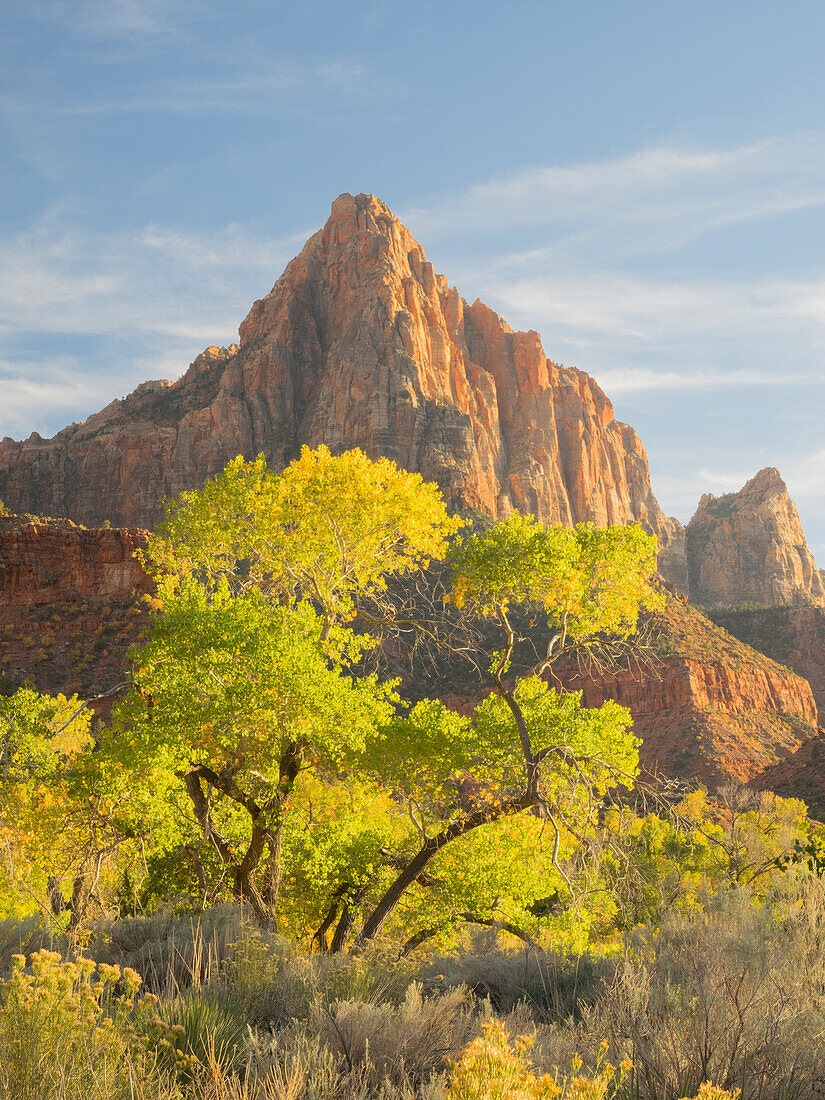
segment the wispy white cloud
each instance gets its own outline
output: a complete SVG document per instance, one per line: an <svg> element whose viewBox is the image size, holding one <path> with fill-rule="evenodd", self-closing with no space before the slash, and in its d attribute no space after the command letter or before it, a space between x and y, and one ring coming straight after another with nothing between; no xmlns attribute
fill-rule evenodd
<svg viewBox="0 0 825 1100"><path fill-rule="evenodd" d="M608 392L653 388L660 389L782 385L822 380L822 358L825 354L825 277L751 280L721 279L713 275L676 281L671 275L643 278L630 272L578 271L500 279L475 276L482 297L518 326L535 328L544 335L547 353L595 372ZM658 354L661 360L655 368L638 363L640 354L649 360ZM732 367L730 360L738 358L749 367Z"/></svg>
<svg viewBox="0 0 825 1100"><path fill-rule="evenodd" d="M2 243L0 250L0 334L21 336L27 333L106 335L145 334L191 338L222 334L230 339L252 298L265 292L306 237L302 234L272 241L234 224L214 234L199 236L155 226L124 234L94 233L75 225L47 220L34 229Z"/></svg>
<svg viewBox="0 0 825 1100"><path fill-rule="evenodd" d="M748 387L774 388L778 386L819 384L825 386L825 376L800 373L778 373L774 371L691 369L681 370L657 370L640 366L601 370L598 376L599 385L610 395L666 390L679 391L701 391L706 392L723 389L730 390Z"/></svg>
<svg viewBox="0 0 825 1100"><path fill-rule="evenodd" d="M558 227L559 237L535 255L546 260L561 249L578 254L589 241L603 255L619 246L673 247L700 234L736 221L758 219L825 203L825 134L811 133L724 149L651 148L621 157L571 165L530 167L503 179L484 182L405 211L405 217L415 232L426 238L456 237L471 233L501 233L521 227Z"/></svg>
<svg viewBox="0 0 825 1100"><path fill-rule="evenodd" d="M64 27L75 35L81 34L94 38L124 38L134 41L135 37L164 37L178 33L181 22L198 14L203 6L200 0L73 0L70 5L63 0L30 0L30 12L35 16Z"/></svg>
<svg viewBox="0 0 825 1100"><path fill-rule="evenodd" d="M312 95L362 93L372 86L368 69L362 63L339 61L319 61L302 64L286 62L272 63L264 72L243 74L224 79L204 80L180 79L148 82L136 95L81 102L20 99L11 94L0 100L0 108L8 115L77 116L75 117L150 112L181 113L200 113L217 110L240 111L252 108L276 111L285 107L289 97L299 93Z"/></svg>
<svg viewBox="0 0 825 1100"><path fill-rule="evenodd" d="M30 231L0 243L0 435L28 435L32 429L48 435L73 418L84 417L149 377L178 377L198 352L210 344L226 345L237 338L237 327L254 299L266 294L288 260L299 250L308 233L272 240L239 225L229 225L216 234L198 235L154 225L126 234L93 233L58 216L46 219ZM72 349L79 339L91 349L86 355L53 352L63 344ZM46 347L41 357L31 349Z"/></svg>
<svg viewBox="0 0 825 1100"><path fill-rule="evenodd" d="M0 415L0 437L7 435L18 436L36 431L47 432L50 418L78 405L94 409L97 403L112 400L106 389L106 379L96 379L84 370L76 358L61 356L53 359L41 358L34 362L18 361L11 363L0 362L0 389L2 393L2 411Z"/></svg>

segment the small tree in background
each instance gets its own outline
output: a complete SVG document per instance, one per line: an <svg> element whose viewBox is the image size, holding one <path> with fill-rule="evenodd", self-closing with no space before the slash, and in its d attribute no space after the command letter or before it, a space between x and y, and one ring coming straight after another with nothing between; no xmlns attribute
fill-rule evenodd
<svg viewBox="0 0 825 1100"><path fill-rule="evenodd" d="M140 833L140 824L131 815L132 794L126 774L109 768L106 758L96 752L91 732L91 713L77 698L51 697L23 687L9 697L0 697L0 896L7 914L35 908L66 926L72 939L100 902L99 894L104 883L111 885L114 857Z"/></svg>

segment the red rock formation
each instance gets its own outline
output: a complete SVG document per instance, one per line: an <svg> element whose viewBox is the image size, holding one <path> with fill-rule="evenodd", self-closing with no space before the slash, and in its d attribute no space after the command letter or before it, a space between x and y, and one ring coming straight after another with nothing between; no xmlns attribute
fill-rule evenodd
<svg viewBox="0 0 825 1100"><path fill-rule="evenodd" d="M151 582L133 556L135 550L146 545L147 532L112 528L85 529L67 520L32 516L0 515L0 608L46 606L63 601L86 598L109 601L123 601L151 590Z"/></svg>
<svg viewBox="0 0 825 1100"><path fill-rule="evenodd" d="M650 667L602 673L587 668L585 675L570 667L558 671L560 681L567 689L583 691L585 705L597 706L611 698L632 710L635 733L643 740L640 752L643 769L650 774L701 780L713 787L732 777L745 782L792 753L816 734L818 710L808 682L735 639L684 602L671 598L664 613L653 616L653 653Z"/></svg>
<svg viewBox="0 0 825 1100"><path fill-rule="evenodd" d="M594 381L578 370L561 368L546 358L537 332L517 333L479 300L469 306L430 265L419 245L378 198L341 195L325 227L310 239L266 298L255 303L240 329L241 347L207 349L177 383L146 383L126 399L44 441L36 434L20 444L6 438L0 445L0 497L15 509L67 515L81 522L152 526L160 517L160 498L199 485L237 455L264 453L276 469L288 464L302 444L326 444L336 451L358 446L374 457L384 455L438 483L453 507L480 509L500 518L516 507L549 522L593 521L600 525L638 520L661 538L660 569L679 586L685 587L682 527L663 515L651 491L646 454L634 430L614 420L612 405Z"/></svg>
<svg viewBox="0 0 825 1100"><path fill-rule="evenodd" d="M694 602L709 607L730 606L746 602L768 605L803 603L825 604L825 581L808 548L796 508L778 471L772 467L761 471L739 491L718 498L710 494L704 495L686 530L686 551L690 599Z"/></svg>
<svg viewBox="0 0 825 1100"><path fill-rule="evenodd" d="M817 704L819 725L825 728L825 609L818 607L770 607L711 612L712 619L726 631L773 660L788 667L806 679L811 687Z"/></svg>
<svg viewBox="0 0 825 1100"><path fill-rule="evenodd" d="M111 528L86 529L64 519L0 515L0 690L12 690L26 681L47 692L96 696L128 678L127 650L135 643L153 605L152 584L132 554L146 544L146 531ZM109 714L112 698L94 706L101 715Z"/></svg>

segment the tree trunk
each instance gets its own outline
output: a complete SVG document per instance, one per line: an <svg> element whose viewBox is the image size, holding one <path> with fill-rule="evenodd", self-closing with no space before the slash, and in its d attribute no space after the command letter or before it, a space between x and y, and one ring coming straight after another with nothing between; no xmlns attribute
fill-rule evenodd
<svg viewBox="0 0 825 1100"><path fill-rule="evenodd" d="M188 771L176 773L183 781L192 802L195 815L207 841L212 843L224 863L234 876L234 892L237 897L249 902L256 920L268 929L275 926L278 895L280 890L282 833L286 801L293 788L301 767L302 749L301 741L290 741L282 751L277 792L262 805L242 790L230 773L216 771L205 764L193 763ZM201 785L204 780L211 787L244 808L252 819L252 836L240 863L231 847L215 828L211 818L209 801ZM256 874L264 852L268 848L269 854L262 891L257 885Z"/></svg>
<svg viewBox="0 0 825 1100"><path fill-rule="evenodd" d="M356 947L360 947L378 933L397 905L406 890L416 881L442 848L452 841L478 827L504 817L514 815L536 804L536 796L526 790L496 805L478 810L457 821L437 835L427 838L419 851L401 872L387 890L365 922L356 940Z"/></svg>

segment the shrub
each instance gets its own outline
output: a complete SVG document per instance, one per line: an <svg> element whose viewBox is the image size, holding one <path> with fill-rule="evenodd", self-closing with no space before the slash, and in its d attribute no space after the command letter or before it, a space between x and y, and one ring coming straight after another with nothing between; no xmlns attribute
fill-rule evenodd
<svg viewBox="0 0 825 1100"><path fill-rule="evenodd" d="M454 990L431 999L423 999L419 983L411 983L401 1005L349 1001L315 1007L310 1022L316 1029L323 1043L352 1070L361 1070L368 1081L376 1085L386 1079L396 1084L408 1079L417 1084L443 1069L448 1061L466 1044L473 1027L466 991Z"/></svg>
<svg viewBox="0 0 825 1100"><path fill-rule="evenodd" d="M0 920L0 978L8 977L12 969L14 956L28 956L50 944L50 936L43 920L38 914L20 920L12 918Z"/></svg>
<svg viewBox="0 0 825 1100"><path fill-rule="evenodd" d="M604 1061L604 1043L595 1076L584 1076L579 1073L582 1064L580 1059L574 1059L571 1076L560 1077L558 1073L536 1076L529 1063L528 1053L532 1044L531 1037L523 1035L517 1037L511 1045L507 1030L500 1021L492 1020L485 1024L483 1034L472 1042L452 1066L451 1084L447 1091L448 1100L551 1100L558 1097L562 1100L607 1100L617 1095L617 1091L630 1067L630 1063L623 1063L617 1076L615 1066Z"/></svg>
<svg viewBox="0 0 825 1100"><path fill-rule="evenodd" d="M136 1015L135 996L141 980L135 972L105 965L98 968L89 959L63 963L57 953L41 950L32 956L31 971L24 970L25 957L16 955L11 976L2 986L2 1008L0 1012L0 1094L20 1100L125 1100L140 1096L158 1098L172 1095L162 1078L154 1073L154 1066L141 1051L134 1027Z"/></svg>
<svg viewBox="0 0 825 1100"><path fill-rule="evenodd" d="M217 977L230 945L239 939L245 926L245 918L237 906L219 905L198 914L181 916L169 910L160 911L148 916L133 917L112 922L100 922L92 927L94 940L91 949L96 960L130 966L143 975L146 990L169 999L190 988L198 989Z"/></svg>
<svg viewBox="0 0 825 1100"><path fill-rule="evenodd" d="M746 891L737 890L718 896L700 915L667 917L658 929L640 928L630 938L626 958L614 981L602 994L587 1023L591 1039L607 1034L613 1052L630 1055L643 1085L660 1100L682 1096L691 1083L717 1081L721 1089L731 1089L744 1080L761 1100L773 1097L809 1096L820 1071L825 1013L825 895L822 880L802 875L790 881L787 894L757 908Z"/></svg>
<svg viewBox="0 0 825 1100"><path fill-rule="evenodd" d="M523 1004L527 1005L539 1020L560 1020L576 1014L582 1004L593 1002L604 982L611 980L616 964L608 958L597 958L590 955L563 955L530 948L519 951L496 951L433 958L422 971L426 984L436 983L442 988L465 986L478 996L488 999L497 1012L506 1013Z"/></svg>

